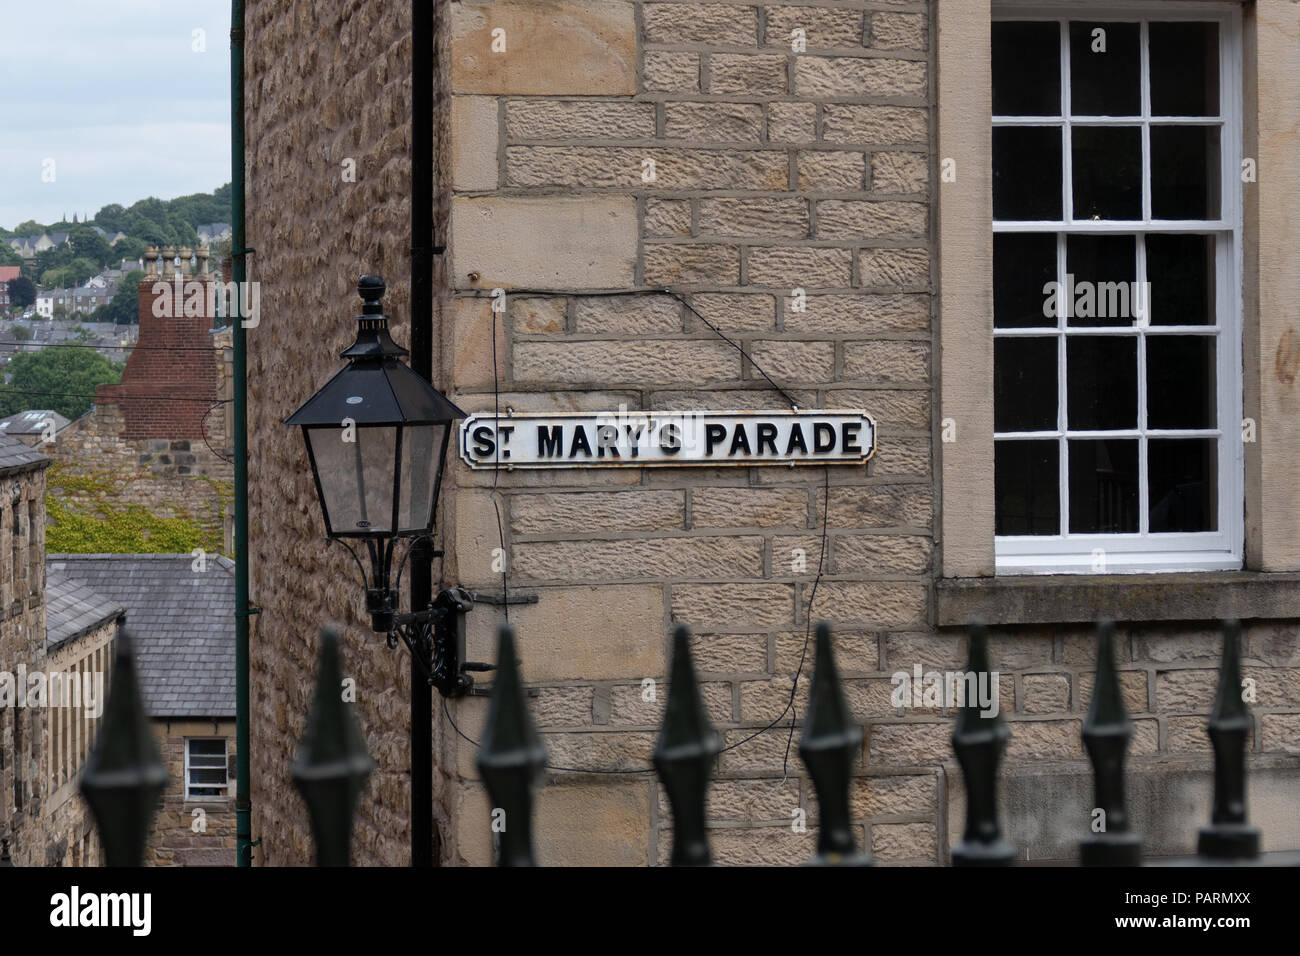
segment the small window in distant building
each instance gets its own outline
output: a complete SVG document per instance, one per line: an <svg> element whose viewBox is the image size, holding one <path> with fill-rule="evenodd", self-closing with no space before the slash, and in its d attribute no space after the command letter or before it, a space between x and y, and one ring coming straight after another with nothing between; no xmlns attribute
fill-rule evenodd
<svg viewBox="0 0 1300 956"><path fill-rule="evenodd" d="M188 738L186 742L186 758L185 775L187 800L227 800L229 788L227 742L224 738L212 739Z"/></svg>

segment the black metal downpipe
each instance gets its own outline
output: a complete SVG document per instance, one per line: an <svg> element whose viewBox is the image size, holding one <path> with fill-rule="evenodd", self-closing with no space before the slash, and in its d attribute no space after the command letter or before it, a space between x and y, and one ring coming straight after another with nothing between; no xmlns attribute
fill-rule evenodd
<svg viewBox="0 0 1300 956"><path fill-rule="evenodd" d="M434 94L436 39L434 28L434 0L412 0L411 233L411 292L410 368L423 379L433 383L433 327L434 121ZM414 654L410 663L411 698L410 753L411 781L411 866L433 867L433 691ZM410 610L425 610L432 602L432 543L427 539L416 540L410 559Z"/></svg>

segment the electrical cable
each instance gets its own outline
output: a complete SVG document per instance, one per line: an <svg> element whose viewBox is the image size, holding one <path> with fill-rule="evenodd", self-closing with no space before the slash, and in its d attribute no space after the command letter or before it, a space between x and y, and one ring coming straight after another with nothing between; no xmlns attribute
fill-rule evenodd
<svg viewBox="0 0 1300 956"><path fill-rule="evenodd" d="M782 712L769 724L736 742L719 750L719 755L734 750L775 727L794 709L783 764L783 776L788 778L788 759L797 720L795 701L812 631L812 608L818 586L822 578L826 546L829 506L829 465L824 470L823 518L818 568L809 597L807 609L807 632L788 701ZM779 385L766 372L741 345L726 336L678 293L668 288L647 290L568 293L540 290L512 289L509 294L516 296L554 298L620 297L667 294L694 314L722 340L737 350L773 388L798 412L799 407L796 401ZM503 606L507 623L509 619L507 564L505 557L503 528L497 500L500 463L500 442L496 442L494 452L493 501L496 514L502 566ZM492 295L492 340L494 417L499 420L499 373L496 343L497 297ZM654 773L654 768L634 769L582 769L546 764L544 769L561 772L620 775ZM442 704L443 713L457 734L477 749L483 745L464 734L452 717L444 698ZM482 294L470 294L469 298L484 298Z"/></svg>

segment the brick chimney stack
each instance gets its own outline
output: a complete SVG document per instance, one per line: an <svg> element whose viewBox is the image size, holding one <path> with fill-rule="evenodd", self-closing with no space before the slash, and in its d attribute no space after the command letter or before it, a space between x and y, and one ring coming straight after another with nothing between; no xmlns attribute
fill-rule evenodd
<svg viewBox="0 0 1300 956"><path fill-rule="evenodd" d="M149 247L145 254L145 276L138 286L139 339L128 360L120 384L97 386L96 405L119 405L124 420L123 439L200 439L207 434L204 423L213 404L218 401L218 364L223 354L215 348L211 331L215 324L215 297L209 285L219 278L208 272L209 249L205 244L196 251L188 247Z"/></svg>

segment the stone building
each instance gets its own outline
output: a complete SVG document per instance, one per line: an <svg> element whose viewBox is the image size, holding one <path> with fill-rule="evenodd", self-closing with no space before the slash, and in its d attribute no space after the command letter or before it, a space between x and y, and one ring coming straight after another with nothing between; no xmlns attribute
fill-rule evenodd
<svg viewBox="0 0 1300 956"><path fill-rule="evenodd" d="M889 864L944 864L962 812L948 709L896 704L897 676L961 669L968 617L988 620L1011 743L1002 780L1008 830L1032 860L1068 859L1092 801L1080 737L1095 655L1090 622L1101 613L1120 620L1120 674L1134 727L1131 806L1153 856L1187 852L1208 809L1211 764L1204 723L1213 698L1221 616L1245 619L1245 674L1255 688L1251 810L1270 850L1300 847L1295 788L1300 776L1300 517L1296 489L1300 173L1294 142L1300 8L1290 2L1054 4L1045 10L985 0L438 1L436 48L414 50L406 8L340 0L285 4L253 0L247 18L248 231L267 318L249 334L250 561L252 592L253 815L258 862L293 865L312 859L306 817L287 776L312 693L316 624L346 622L346 673L359 687L355 711L378 766L359 811L354 859L374 866L408 859L408 662L370 634L350 558L327 549L302 439L280 423L331 375L351 338L357 274L382 273L396 339L409 343L410 58L438 56L436 232L448 246L436 269L438 385L467 412L788 409L767 375L802 408L859 408L875 418L879 448L866 466L471 470L453 460L442 489L440 581L499 594L501 548L511 591L537 599L511 608L531 703L553 764L592 772L549 772L537 801L540 862L661 865L669 847L666 799L652 775L598 773L647 768L664 697L646 702L643 682L665 680L670 629L689 624L710 716L725 740L709 809L715 859L725 863L796 863L813 852L817 806L796 759L786 763L790 695L802 715L810 673L802 658L811 621L831 620L848 699L867 732L852 794L858 842ZM434 728L439 859L449 866L490 862L489 805L474 768L475 751L440 714ZM1133 288L1132 316L1045 308L1050 282ZM481 602L469 616L470 659L489 659L503 607ZM477 695L447 703L458 730L479 738L487 700ZM797 810L808 811L808 832L791 831Z"/></svg>
<svg viewBox="0 0 1300 956"><path fill-rule="evenodd" d="M14 438L0 435L0 501L4 502L0 534L0 596L5 610L0 627L0 840L7 841L13 861L20 866L96 864L99 849L83 804L75 792L75 779L98 725L105 688L102 680L120 610L58 578L47 585L44 564L45 510L45 472L51 460Z"/></svg>
<svg viewBox="0 0 1300 956"><path fill-rule="evenodd" d="M120 517L123 509L140 505L156 518L177 518L192 521L212 550L229 552L233 470L230 459L230 330L218 327L220 275L208 272L208 249L166 248L146 252L145 277L139 284L139 332L119 384L97 386L93 410L60 430L54 441L40 445L59 465L51 490L61 505L82 515Z"/></svg>
<svg viewBox="0 0 1300 956"><path fill-rule="evenodd" d="M145 866L230 866L234 864L234 612L233 562L221 556L196 559L188 555L158 554L50 554L47 565L51 579L71 582L115 608L132 637L140 694L152 725L168 778L145 852Z"/></svg>

